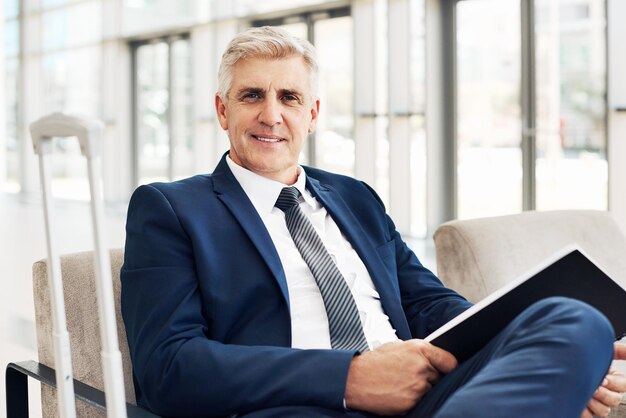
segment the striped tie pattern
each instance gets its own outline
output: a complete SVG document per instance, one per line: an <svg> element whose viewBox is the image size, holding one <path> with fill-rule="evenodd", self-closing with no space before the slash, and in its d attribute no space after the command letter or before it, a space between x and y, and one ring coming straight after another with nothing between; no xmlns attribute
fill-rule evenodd
<svg viewBox="0 0 626 418"><path fill-rule="evenodd" d="M275 206L285 212L286 224L296 246L312 273L319 287L328 317L331 345L333 349L356 350L363 352L368 350L368 345L364 335L356 304L344 278L327 251L322 241L305 215L299 207L298 200L300 193L295 187L284 187L280 193Z"/></svg>

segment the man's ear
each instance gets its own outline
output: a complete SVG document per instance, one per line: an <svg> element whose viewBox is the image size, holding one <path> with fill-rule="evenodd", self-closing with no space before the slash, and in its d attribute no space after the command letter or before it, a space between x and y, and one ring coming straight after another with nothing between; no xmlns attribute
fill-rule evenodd
<svg viewBox="0 0 626 418"><path fill-rule="evenodd" d="M311 108L311 120L309 126L308 133L311 133L315 131L319 114L320 102L319 98L316 98Z"/></svg>
<svg viewBox="0 0 626 418"><path fill-rule="evenodd" d="M218 119L219 123L223 130L228 130L228 124L226 114L227 111L226 106L223 100L219 94L215 94L215 104L216 112Z"/></svg>

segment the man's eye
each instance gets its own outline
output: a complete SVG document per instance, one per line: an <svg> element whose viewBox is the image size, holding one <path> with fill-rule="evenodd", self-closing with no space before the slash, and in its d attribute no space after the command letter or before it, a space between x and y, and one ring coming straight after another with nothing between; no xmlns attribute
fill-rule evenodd
<svg viewBox="0 0 626 418"><path fill-rule="evenodd" d="M248 102L252 101L256 101L260 99L261 99L261 95L258 93L250 92L252 93L247 93L244 95L242 97L243 100Z"/></svg>
<svg viewBox="0 0 626 418"><path fill-rule="evenodd" d="M298 102L299 100L297 96L289 94L283 96L283 100L289 102Z"/></svg>

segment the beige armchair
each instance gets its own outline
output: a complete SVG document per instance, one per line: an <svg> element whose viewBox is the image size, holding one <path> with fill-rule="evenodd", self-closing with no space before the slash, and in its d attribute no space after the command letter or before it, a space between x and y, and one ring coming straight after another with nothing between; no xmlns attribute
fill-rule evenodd
<svg viewBox="0 0 626 418"><path fill-rule="evenodd" d="M445 285L456 290L471 301L476 302L505 285L568 244L576 244L592 258L615 280L626 289L626 237L608 212L585 210L569 210L565 211L527 212L514 215L448 222L440 226L434 234L438 275ZM614 418L626 418L626 403L622 403L620 407L610 415ZM626 373L626 364L616 364L616 368Z"/></svg>
<svg viewBox="0 0 626 418"><path fill-rule="evenodd" d="M65 255L61 257L61 271L63 282L66 313L72 356L72 365L75 381L77 417L106 417L103 391L104 386L102 372L98 308L96 297L93 251ZM39 362L30 361L10 364L7 370L7 418L28 416L28 405L26 376L34 377L42 382L42 417L58 417L54 379L54 351L52 335L52 320L46 260L40 260L33 265L33 282ZM156 416L135 406L135 397L132 376L132 370L125 330L120 311L120 271L124 252L120 249L110 250L111 266L118 335L123 364L128 417L154 417Z"/></svg>

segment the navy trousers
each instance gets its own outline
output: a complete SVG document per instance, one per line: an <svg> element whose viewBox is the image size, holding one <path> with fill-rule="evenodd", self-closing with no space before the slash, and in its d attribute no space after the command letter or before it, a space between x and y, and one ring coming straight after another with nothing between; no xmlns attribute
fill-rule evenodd
<svg viewBox="0 0 626 418"><path fill-rule="evenodd" d="M489 418L540 418L545 417L578 418L606 374L613 356L614 332L610 323L602 314L589 305L568 298L549 298L534 304L522 313L483 349L440 380L405 417L422 418L470 418L474 417ZM363 417L372 418L376 415L357 412L344 412L304 406L273 408L244 415L251 418L274 417Z"/></svg>

